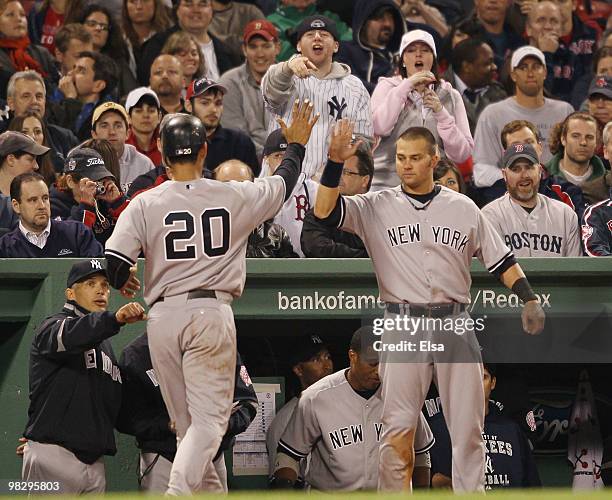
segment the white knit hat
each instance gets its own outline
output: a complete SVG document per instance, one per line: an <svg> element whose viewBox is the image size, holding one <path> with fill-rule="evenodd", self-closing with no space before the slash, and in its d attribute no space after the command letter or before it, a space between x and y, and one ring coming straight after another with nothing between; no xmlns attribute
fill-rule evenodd
<svg viewBox="0 0 612 500"><path fill-rule="evenodd" d="M433 38L431 34L423 30L418 29L407 32L403 35L401 40L399 53L400 57L401 57L405 49L411 44L418 41L424 43L430 47L435 57L437 57L437 53L435 43Z"/></svg>

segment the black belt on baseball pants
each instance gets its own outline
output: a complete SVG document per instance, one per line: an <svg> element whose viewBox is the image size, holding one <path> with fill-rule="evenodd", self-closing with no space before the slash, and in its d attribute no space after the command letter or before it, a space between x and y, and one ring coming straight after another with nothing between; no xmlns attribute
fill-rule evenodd
<svg viewBox="0 0 612 500"><path fill-rule="evenodd" d="M217 293L213 290L196 289L191 291L187 292L187 300L197 299L202 298L217 298L216 294ZM162 296L152 303L151 306L159 302L162 302L166 299Z"/></svg>
<svg viewBox="0 0 612 500"><path fill-rule="evenodd" d="M439 318L453 315L457 315L466 310L466 304L455 302L453 303L415 304L401 303L388 303L386 309L389 313L396 314L402 314L410 316L419 316L435 318Z"/></svg>

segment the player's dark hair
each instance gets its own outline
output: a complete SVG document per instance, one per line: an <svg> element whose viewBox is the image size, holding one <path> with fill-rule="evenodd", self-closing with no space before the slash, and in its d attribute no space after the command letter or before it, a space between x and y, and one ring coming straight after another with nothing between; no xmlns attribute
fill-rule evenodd
<svg viewBox="0 0 612 500"><path fill-rule="evenodd" d="M423 139L427 142L429 146L430 154L433 155L437 153L437 145L436 140L430 130L424 127L410 127L400 136L399 140L403 140L407 141L412 140Z"/></svg>
<svg viewBox="0 0 612 500"><path fill-rule="evenodd" d="M116 63L106 55L95 52L85 51L78 54L78 58L89 58L93 60L94 81L101 80L105 82L105 88L101 94L106 95L111 94L115 89L118 83L118 71Z"/></svg>
<svg viewBox="0 0 612 500"><path fill-rule="evenodd" d="M513 120L505 125L502 130L500 134L500 138L504 151L508 146L507 139L507 135L514 133L523 128L527 128L531 130L535 137L537 142L541 142L541 138L539 132L536 127L532 122L525 120Z"/></svg>
<svg viewBox="0 0 612 500"><path fill-rule="evenodd" d="M380 340L380 337L374 334L373 327L371 326L362 326L354 332L349 345L349 348L360 355L365 352L366 349L373 348L374 341Z"/></svg>
<svg viewBox="0 0 612 500"><path fill-rule="evenodd" d="M371 148L367 142L363 141L359 144L355 154L358 160L357 167L358 171L361 176L369 175L369 180L367 188L369 192L373 180L374 172L374 165L372 152Z"/></svg>
<svg viewBox="0 0 612 500"><path fill-rule="evenodd" d="M24 183L29 182L41 181L46 184L45 180L43 176L36 172L26 172L28 173L23 173L13 178L10 184L10 197L18 202L21 202L22 186Z"/></svg>
<svg viewBox="0 0 612 500"><path fill-rule="evenodd" d="M466 191L466 185L461 174L459 170L454 163L450 159L446 158L441 158L438 163L434 169L434 173L433 177L434 181L436 181L445 176L448 172L452 172L456 178L459 185L459 192L465 195Z"/></svg>
<svg viewBox="0 0 612 500"><path fill-rule="evenodd" d="M566 138L571 120L579 120L594 123L597 131L596 135L598 146L600 137L598 124L596 118L585 112L578 111L570 114L561 122L555 124L551 130L549 137L549 145L550 151L554 154L561 153L559 154L564 154L564 147L561 141L561 138Z"/></svg>
<svg viewBox="0 0 612 500"><path fill-rule="evenodd" d="M463 62L473 63L477 60L479 53L477 49L486 43L482 38L468 38L458 43L452 51L451 60L452 69L457 74L461 73Z"/></svg>

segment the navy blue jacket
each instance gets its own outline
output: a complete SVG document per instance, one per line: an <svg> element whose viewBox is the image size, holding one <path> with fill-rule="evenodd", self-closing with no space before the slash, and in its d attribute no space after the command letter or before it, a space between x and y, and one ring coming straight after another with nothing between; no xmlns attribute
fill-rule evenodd
<svg viewBox="0 0 612 500"><path fill-rule="evenodd" d="M592 257L605 256L612 256L612 189L610 193L610 198L599 203L592 205L586 210L582 224L582 239L585 251L587 255Z"/></svg>
<svg viewBox="0 0 612 500"><path fill-rule="evenodd" d="M353 13L352 29L353 35L353 41L342 41L335 61L347 64L351 67L352 74L360 78L367 90L371 93L376 85L380 77L389 76L393 73L393 55L398 52L402 36L405 31L405 23L400 10L394 0L357 0ZM393 14L395 21L395 29L392 37L385 50L371 48L365 45L361 38L361 32L366 22L375 10L383 6L387 6L393 9Z"/></svg>
<svg viewBox="0 0 612 500"><path fill-rule="evenodd" d="M55 444L72 451L81 462L92 464L103 455L114 455L116 451L114 425L121 403L121 376L109 338L118 333L122 324L116 321L115 313L108 311L91 313L80 307L74 302L68 301L60 312L46 318L35 332L30 352L28 421L23 435L28 439L43 443Z"/></svg>
<svg viewBox="0 0 612 500"><path fill-rule="evenodd" d="M66 257L70 258L93 257L103 257L103 247L95 238L92 231L82 223L75 221L67 221L51 220L51 229L46 244L42 249L28 241L23 234L18 226L0 238L0 258L45 258Z"/></svg>
<svg viewBox="0 0 612 500"><path fill-rule="evenodd" d="M572 14L573 30L569 41L562 37L556 52L544 52L547 69L547 76L545 82L545 88L556 98L568 102L578 109L586 97L586 90L583 85L577 85L586 77L589 81L593 74L592 67L594 54L596 47L597 33L595 29L583 23L577 15Z"/></svg>
<svg viewBox="0 0 612 500"><path fill-rule="evenodd" d="M77 204L71 192L58 190L54 185L50 189L51 216L56 219L77 221L83 223L92 230L96 238L103 245L112 233L118 217L127 204L127 200L124 195L120 197L111 204L109 204L102 200L97 200L97 211L95 207L83 203ZM96 213L98 212L102 215L103 219Z"/></svg>
<svg viewBox="0 0 612 500"><path fill-rule="evenodd" d="M483 436L486 450L485 475L485 489L542 487L536 465L531 450L530 444L517 423L501 414L496 405L489 403L489 412L485 419ZM431 461L431 476L438 473L452 478L452 448L449 434L442 412L429 419L430 426L435 438L435 444L430 451Z"/></svg>

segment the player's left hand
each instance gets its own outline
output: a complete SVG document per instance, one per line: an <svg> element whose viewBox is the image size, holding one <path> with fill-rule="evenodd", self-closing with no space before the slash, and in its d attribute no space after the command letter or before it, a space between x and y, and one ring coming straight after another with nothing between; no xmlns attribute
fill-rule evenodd
<svg viewBox="0 0 612 500"><path fill-rule="evenodd" d="M23 456L24 454L24 448L28 441L27 438L23 437L19 438L19 444L16 449L16 455L19 456Z"/></svg>
<svg viewBox="0 0 612 500"><path fill-rule="evenodd" d="M351 157L354 156L361 142L360 140L357 141L353 141L353 133L354 125L349 119L341 119L333 127L328 153L329 159L334 162L339 163L343 163Z"/></svg>
<svg viewBox="0 0 612 500"><path fill-rule="evenodd" d="M423 95L423 105L428 108L432 110L433 112L437 113L442 110L442 105L438 96L434 90L427 88L425 88Z"/></svg>
<svg viewBox="0 0 612 500"><path fill-rule="evenodd" d="M140 289L141 288L139 279L136 276L137 268L138 267L134 266L130 268L130 276L126 282L120 290L121 295L127 298L133 298Z"/></svg>
<svg viewBox="0 0 612 500"><path fill-rule="evenodd" d="M530 335L538 335L543 331L545 322L545 314L541 306L537 300L532 300L524 304L521 317L522 317L522 324L525 332Z"/></svg>

